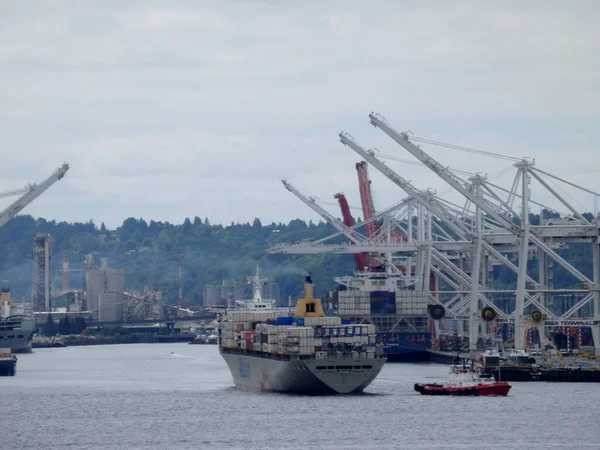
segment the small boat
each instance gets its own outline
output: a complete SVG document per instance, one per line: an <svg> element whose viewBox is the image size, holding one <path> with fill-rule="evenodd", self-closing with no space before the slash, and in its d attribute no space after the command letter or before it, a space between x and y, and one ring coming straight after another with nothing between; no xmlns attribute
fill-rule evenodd
<svg viewBox="0 0 600 450"><path fill-rule="evenodd" d="M423 395L443 395L466 396L506 396L512 386L505 382L497 382L493 379L481 377L472 365L463 360L457 359L451 367L448 380L445 384L415 384L413 389Z"/></svg>
<svg viewBox="0 0 600 450"><path fill-rule="evenodd" d="M17 359L15 355L11 353L11 349L7 348L0 348L0 375L14 376L16 372L16 367Z"/></svg>

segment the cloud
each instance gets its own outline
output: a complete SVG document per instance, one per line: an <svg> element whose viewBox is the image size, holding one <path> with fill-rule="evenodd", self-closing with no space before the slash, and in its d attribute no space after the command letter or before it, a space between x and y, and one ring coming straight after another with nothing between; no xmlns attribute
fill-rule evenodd
<svg viewBox="0 0 600 450"><path fill-rule="evenodd" d="M318 217L281 187L278 179L286 177L305 193L330 201L333 193L345 190L352 204L359 205L354 166L358 156L337 141L339 130L350 132L365 147L376 146L382 153L407 157L407 153L368 124L367 113L378 110L399 130L411 129L416 135L517 156L535 156L537 165L552 172L569 174L589 188L600 190L596 176L586 173L599 143L595 131L600 97L598 7L593 1L566 6L560 2L449 5L445 2L405 2L397 4L352 2L169 2L75 2L40 3L34 10L17 2L0 5L0 82L7 87L0 96L0 151L9 169L0 184L5 191L44 178L65 159L73 163L69 175L24 211L61 220L102 220L114 228L129 216L181 222L186 216L208 216L212 222L249 221L258 216L264 222ZM427 149L451 167L471 172L496 173L500 163L438 148ZM428 170L389 162L421 188L432 187L441 192L447 187ZM378 207L385 207L405 195L371 168Z"/></svg>

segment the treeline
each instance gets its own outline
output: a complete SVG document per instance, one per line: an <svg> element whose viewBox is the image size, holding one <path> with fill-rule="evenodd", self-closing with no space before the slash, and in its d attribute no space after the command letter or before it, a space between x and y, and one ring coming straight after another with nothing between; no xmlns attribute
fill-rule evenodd
<svg viewBox="0 0 600 450"><path fill-rule="evenodd" d="M291 243L322 238L336 231L330 224L307 222L297 219L286 224L272 223L264 226L258 218L251 223L211 224L208 218L187 219L181 224L130 218L115 230L109 230L102 222L99 226L92 220L85 223L56 222L24 215L17 217L0 229L0 280L7 280L15 297L30 299L32 287L32 257L33 239L36 233L49 233L54 240L53 247L52 280L55 287L60 288L62 281L62 256L68 256L71 270L70 287L83 288L85 278L82 269L86 255L93 254L97 264L106 257L110 267L124 269L126 289L141 291L146 287L160 289L167 303L176 303L178 294L178 256L183 253L183 290L185 302L202 305L203 289L206 284L220 284L225 278L241 281L254 273L256 264L260 265L263 274L280 285L281 299L295 298L302 293L303 275L310 273L317 286L317 294L336 287L333 277L351 274L354 268L352 255L271 255L266 252L270 246L279 243ZM591 278L591 246L587 244L571 244L558 252L573 265ZM515 286L516 275L507 268L495 267L492 275L494 287L510 289ZM554 287L570 287L578 285L577 280L555 264ZM534 256L529 262L529 272L533 278L538 279L537 260ZM546 223L558 215L544 210L543 217ZM531 214L530 219L533 225L540 224L540 215ZM586 213L586 218L593 219L592 214ZM336 242L347 241L342 236Z"/></svg>
<svg viewBox="0 0 600 450"><path fill-rule="evenodd" d="M85 223L54 222L25 215L17 217L0 229L0 247L3 256L0 261L0 280L7 280L14 297L30 299L32 289L32 253L34 236L38 233L49 233L53 239L52 281L55 288L62 286L62 255L68 255L70 270L70 287L83 288L85 276L82 270L86 255L93 254L97 264L106 257L111 268L124 268L126 289L141 291L146 287L160 289L167 302L176 304L178 293L178 256L183 253L183 288L184 300L192 304L202 304L203 289L206 284L220 284L225 278L241 281L254 273L256 264L261 267L261 274L278 283L282 299L301 295L304 274L310 273L320 292L335 287L333 277L351 273L353 269L352 255L270 255L266 252L271 245L283 242L290 243L321 238L334 233L334 228L327 224L293 220L286 224L280 223L262 224L258 218L251 223L232 223L227 226L211 224L208 218L187 219L179 225L169 223L130 218L115 230L108 230L104 224L97 225L91 220Z"/></svg>

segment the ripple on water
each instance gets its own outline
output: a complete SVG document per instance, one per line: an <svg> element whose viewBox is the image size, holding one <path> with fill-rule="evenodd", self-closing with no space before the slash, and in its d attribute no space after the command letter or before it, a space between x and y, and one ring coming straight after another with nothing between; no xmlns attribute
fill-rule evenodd
<svg viewBox="0 0 600 450"><path fill-rule="evenodd" d="M441 448L450 449L597 448L600 434L597 424L600 384L512 383L513 387L507 398L458 398L421 396L412 389L415 382L443 380L448 366L431 364L386 364L380 375L363 395L317 397L277 394L240 392L234 388L227 368L214 346L190 346L183 344L141 344L36 350L33 354L19 356L17 377L0 377L0 398L6 433L0 448L89 449L239 448L282 449L308 448L331 449L418 449Z"/></svg>

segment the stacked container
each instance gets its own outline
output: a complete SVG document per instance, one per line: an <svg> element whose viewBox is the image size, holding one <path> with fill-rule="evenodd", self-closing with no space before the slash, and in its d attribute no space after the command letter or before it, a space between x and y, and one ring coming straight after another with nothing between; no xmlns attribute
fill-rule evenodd
<svg viewBox="0 0 600 450"><path fill-rule="evenodd" d="M245 321L239 322L221 322L222 346L227 347L258 351L273 354L298 355L303 356L321 354L329 352L355 352L358 357L367 357L370 352L374 354L376 341L375 326L370 324L360 325L353 324L342 325L340 317L311 317L303 318L306 326L289 325L289 320L279 319L270 323L259 323L247 321L249 317L241 315L236 317Z"/></svg>
<svg viewBox="0 0 600 450"><path fill-rule="evenodd" d="M338 291L338 314L345 316L361 316L370 314L370 302L371 304L370 292L354 290Z"/></svg>
<svg viewBox="0 0 600 450"><path fill-rule="evenodd" d="M370 313L377 315L392 315L396 314L396 293L388 291L374 291L370 293Z"/></svg>
<svg viewBox="0 0 600 450"><path fill-rule="evenodd" d="M398 315L406 317L409 316L427 316L428 296L426 292L420 291L398 290L396 292L396 311Z"/></svg>

